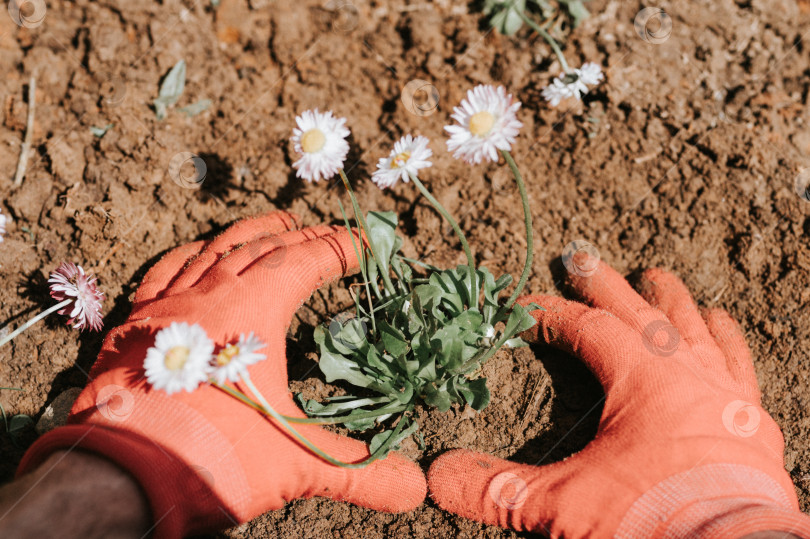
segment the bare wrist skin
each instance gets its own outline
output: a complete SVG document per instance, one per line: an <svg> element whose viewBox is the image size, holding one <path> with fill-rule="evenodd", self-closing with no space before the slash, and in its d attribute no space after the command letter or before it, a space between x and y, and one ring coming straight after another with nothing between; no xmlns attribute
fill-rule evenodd
<svg viewBox="0 0 810 539"><path fill-rule="evenodd" d="M152 525L148 503L138 484L127 472L103 458L90 453L75 450L55 452L37 469L0 489L0 538L37 538L58 535L65 538L109 538L114 539L139 538L148 533Z"/></svg>

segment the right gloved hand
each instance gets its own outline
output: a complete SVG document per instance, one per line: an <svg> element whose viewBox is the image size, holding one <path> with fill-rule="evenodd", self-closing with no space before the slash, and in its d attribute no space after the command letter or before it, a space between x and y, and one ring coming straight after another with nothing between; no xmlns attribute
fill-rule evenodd
<svg viewBox="0 0 810 539"><path fill-rule="evenodd" d="M619 274L602 262L590 277L572 276L572 288L590 306L553 297L531 296L519 300L523 306L533 302L547 309L532 312L538 322L523 338L553 345L582 359L602 384L607 397L596 438L580 452L561 462L540 467L515 463L467 450L453 450L434 461L429 473L430 496L444 509L482 522L559 537L681 538L686 537L737 538L753 532L772 530L810 537L810 518L799 512L797 498L783 459L784 441L777 425L760 404L760 394L749 351L739 328L724 310L710 310L702 315L680 279L657 268L644 273L638 295ZM578 261L583 268L593 261Z"/></svg>

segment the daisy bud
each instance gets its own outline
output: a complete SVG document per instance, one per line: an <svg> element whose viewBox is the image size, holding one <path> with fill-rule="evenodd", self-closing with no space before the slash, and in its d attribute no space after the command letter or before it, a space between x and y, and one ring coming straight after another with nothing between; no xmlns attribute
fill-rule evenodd
<svg viewBox="0 0 810 539"><path fill-rule="evenodd" d="M467 92L467 96L455 110L451 116L458 124L446 126L445 130L451 135L447 143L448 150L454 152L454 158L461 159L471 164L478 164L483 160L498 161L498 150L509 151L522 125L515 115L522 103L514 100L512 94L507 94L505 88L488 85L480 85Z"/></svg>
<svg viewBox="0 0 810 539"><path fill-rule="evenodd" d="M350 134L349 129L345 127L346 119L333 117L332 112L321 113L316 109L304 112L296 118L297 127L293 131L292 141L295 151L301 156L292 166L297 170L296 176L311 182L333 177L342 167L349 150L349 143L345 140Z"/></svg>

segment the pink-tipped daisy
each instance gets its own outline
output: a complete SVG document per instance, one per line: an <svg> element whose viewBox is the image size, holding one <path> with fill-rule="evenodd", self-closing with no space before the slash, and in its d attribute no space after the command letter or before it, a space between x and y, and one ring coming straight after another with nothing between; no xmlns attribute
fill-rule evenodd
<svg viewBox="0 0 810 539"><path fill-rule="evenodd" d="M409 133L396 142L389 156L379 160L376 171L372 175L372 180L382 189L392 187L400 179L404 182L410 182L409 174L416 175L418 170L433 165L428 159L432 156L432 152L428 146L429 140L423 136L412 137Z"/></svg>
<svg viewBox="0 0 810 539"><path fill-rule="evenodd" d="M223 384L227 381L237 382L242 374L246 371L248 366L266 359L266 355L256 352L267 345L262 342L251 332L248 336L241 334L239 340L234 344L227 344L213 359L214 366L211 375L219 384Z"/></svg>
<svg viewBox="0 0 810 539"><path fill-rule="evenodd" d="M509 151L522 125L515 115L521 104L501 86L496 88L490 85L480 85L467 92L467 96L455 110L451 116L458 124L446 126L445 130L451 135L447 143L448 150L454 152L454 158L461 159L471 164L478 164L484 159L491 161L498 161L498 150Z"/></svg>
<svg viewBox="0 0 810 539"><path fill-rule="evenodd" d="M204 329L200 325L173 322L170 326L162 329L156 334L154 345L147 350L144 367L148 382L157 390L163 390L168 394L183 391L192 392L202 383L208 380L210 368L210 362L215 345L208 337Z"/></svg>
<svg viewBox="0 0 810 539"><path fill-rule="evenodd" d="M293 131L292 141L296 152L301 156L292 166L297 170L296 176L311 182L333 177L342 167L349 150L349 143L345 140L350 134L349 129L345 127L346 119L333 117L331 110L322 114L316 109L306 111L296 118L297 127Z"/></svg>
<svg viewBox="0 0 810 539"><path fill-rule="evenodd" d="M63 262L57 269L50 274L49 283L51 297L60 303L68 302L58 313L69 317L68 324L73 324L73 328L81 330L87 328L97 331L101 330L103 324L101 311L104 294L98 289L97 280L92 274L86 274L82 267L70 262Z"/></svg>
<svg viewBox="0 0 810 539"><path fill-rule="evenodd" d="M543 89L542 94L544 98L552 106L557 106L563 99L572 98L579 100L590 91L589 86L593 86L597 85L605 78L600 65L595 63L589 62L582 65L581 68L572 70L568 73L564 73L554 79L550 85Z"/></svg>

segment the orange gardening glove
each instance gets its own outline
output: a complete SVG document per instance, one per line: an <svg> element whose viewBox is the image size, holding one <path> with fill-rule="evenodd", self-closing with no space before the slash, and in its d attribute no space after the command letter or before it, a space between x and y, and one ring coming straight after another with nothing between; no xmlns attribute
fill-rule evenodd
<svg viewBox="0 0 810 539"><path fill-rule="evenodd" d="M268 358L249 367L251 379L278 412L292 416L304 415L293 402L288 387L285 338L293 314L320 285L359 270L349 231L339 227L319 226L296 231L297 218L282 211L236 223L213 241L192 243L171 251L148 272L135 298L129 321L111 331L91 372L91 381L74 404L68 425L45 434L27 451L17 474L33 470L55 450L79 448L100 454L129 471L143 488L152 508L157 537L174 537L232 526L300 497L325 496L382 511L398 512L414 509L424 500L427 485L418 465L395 453L362 469L345 469L328 464L315 456L267 418L207 383L194 391L168 394L147 384L143 364L147 349L153 345L156 332L176 321L199 324L219 347L252 330L267 346L260 350ZM300 432L329 455L349 463L368 457L367 445L309 425L297 425Z"/></svg>
<svg viewBox="0 0 810 539"><path fill-rule="evenodd" d="M431 495L441 508L489 524L540 532L552 537L682 538L687 537L738 538L755 531L774 530L810 537L810 519L799 511L795 490L783 462L784 441L777 425L762 408L751 357L740 329L724 310L709 310L701 315L685 286L676 276L655 268L644 273L638 295L619 274L603 263L592 264L593 275L573 277L572 288L590 306L553 297L535 296L521 298L523 306L533 302L547 309L532 312L538 322L523 339L550 344L583 360L602 384L606 397L596 438L580 452L563 461L543 466L519 464L466 450L454 450L436 459L427 476Z"/></svg>

